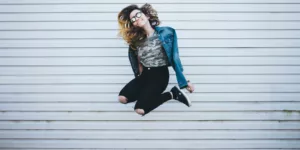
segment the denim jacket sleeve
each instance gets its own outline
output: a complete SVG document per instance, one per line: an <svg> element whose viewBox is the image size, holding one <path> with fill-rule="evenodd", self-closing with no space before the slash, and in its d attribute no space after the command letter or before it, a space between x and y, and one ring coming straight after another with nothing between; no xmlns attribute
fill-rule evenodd
<svg viewBox="0 0 300 150"><path fill-rule="evenodd" d="M139 73L138 66L138 61L137 56L134 50L129 46L128 53L129 60L133 71L135 77L137 77Z"/></svg>
<svg viewBox="0 0 300 150"><path fill-rule="evenodd" d="M181 90L182 89L188 86L186 85L188 84L186 79L183 73L184 70L183 69L180 58L179 54L178 45L176 30L174 28L173 31L173 56L172 54L173 60L173 64L172 66L175 71L178 84Z"/></svg>

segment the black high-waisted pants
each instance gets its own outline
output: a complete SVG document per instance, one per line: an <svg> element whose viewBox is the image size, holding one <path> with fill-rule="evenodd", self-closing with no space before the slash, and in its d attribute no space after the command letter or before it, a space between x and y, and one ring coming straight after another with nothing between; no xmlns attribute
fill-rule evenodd
<svg viewBox="0 0 300 150"><path fill-rule="evenodd" d="M134 109L139 109L139 108L144 110L144 114L142 116L146 115L148 113L158 107L158 106L171 99L171 94L168 92L163 93L167 86L169 82L169 73L168 66L154 67L147 67L143 66L143 70L141 74L133 79L123 87L124 88L120 91L119 96L124 96L128 99L127 103L137 101L134 107Z"/></svg>

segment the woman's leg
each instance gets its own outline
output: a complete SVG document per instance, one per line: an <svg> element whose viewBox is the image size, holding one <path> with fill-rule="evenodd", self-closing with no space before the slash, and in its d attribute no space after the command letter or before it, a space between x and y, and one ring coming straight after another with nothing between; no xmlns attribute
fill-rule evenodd
<svg viewBox="0 0 300 150"><path fill-rule="evenodd" d="M145 67L144 69L146 70L144 74L146 81L145 85L141 91L135 106L134 109L139 111L136 113L138 113L144 116L145 115L159 106L165 102L171 99L172 99L172 95L168 92L162 93L166 88L168 86L169 80L169 74L168 67L149 68Z"/></svg>
<svg viewBox="0 0 300 150"><path fill-rule="evenodd" d="M144 88L144 90L142 91L134 108L134 109L139 112L136 112L144 116L145 115L147 114L161 105L165 102L172 99L170 92L160 93L158 93L152 92L156 90L153 88ZM137 110L137 109L141 109L142 110Z"/></svg>
<svg viewBox="0 0 300 150"><path fill-rule="evenodd" d="M137 77L133 79L124 86L121 90L118 95L119 97L118 96L119 102L120 102L124 104L125 104L136 101L142 87L142 82L140 78L141 77Z"/></svg>

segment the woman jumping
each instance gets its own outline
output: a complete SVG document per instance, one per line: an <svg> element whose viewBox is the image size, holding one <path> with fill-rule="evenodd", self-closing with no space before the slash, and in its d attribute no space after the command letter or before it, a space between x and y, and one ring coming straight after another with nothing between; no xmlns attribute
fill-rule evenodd
<svg viewBox="0 0 300 150"><path fill-rule="evenodd" d="M176 31L172 27L166 26L157 26L161 23L157 15L157 11L153 9L151 5L146 3L140 8L136 5L130 5L121 10L118 15L119 34L126 42L129 45L128 54L129 59L135 78L125 85L119 93L118 98L121 103L126 104L132 102L137 101L133 109L140 115L144 116L165 102L172 99L179 101L189 107L191 106L191 101L187 95L182 89L187 88L185 89L191 93L194 91L194 87L192 83L186 79L183 73L183 68L179 56ZM169 83L169 73L168 66L172 66L176 74L178 85L175 85L169 92L164 92Z"/></svg>

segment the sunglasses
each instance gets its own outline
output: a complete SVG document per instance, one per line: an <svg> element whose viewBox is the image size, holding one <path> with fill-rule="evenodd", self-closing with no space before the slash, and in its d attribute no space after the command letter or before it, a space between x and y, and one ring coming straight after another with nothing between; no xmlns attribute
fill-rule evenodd
<svg viewBox="0 0 300 150"><path fill-rule="evenodd" d="M142 15L142 12L137 12L136 15L131 18L130 20L133 24L137 19L138 17L139 19Z"/></svg>

